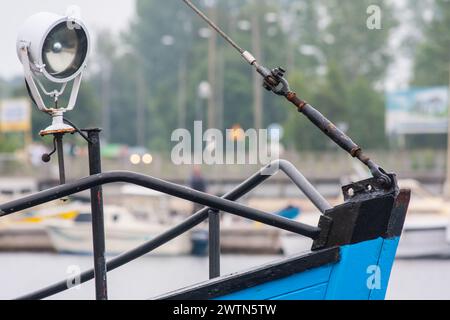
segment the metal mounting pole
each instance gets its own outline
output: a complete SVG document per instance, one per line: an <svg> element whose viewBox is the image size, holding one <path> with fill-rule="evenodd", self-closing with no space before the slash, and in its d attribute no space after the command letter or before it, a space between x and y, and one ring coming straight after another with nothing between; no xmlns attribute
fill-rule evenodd
<svg viewBox="0 0 450 320"><path fill-rule="evenodd" d="M209 268L210 280L215 278L220 277L220 258L221 254L220 249L220 212L217 210L209 210Z"/></svg>
<svg viewBox="0 0 450 320"><path fill-rule="evenodd" d="M64 134L55 134L55 139L58 157L59 174L60 180L60 184L62 185L66 183L65 168L64 157L63 142L63 138Z"/></svg>
<svg viewBox="0 0 450 320"><path fill-rule="evenodd" d="M105 238L104 223L103 200L103 193L101 185L91 188L91 200L92 220L93 240L94 262L96 297L97 300L107 300L107 271L105 253ZM90 176L101 173L100 133L102 129L89 129L83 131L87 132L89 140L89 160Z"/></svg>

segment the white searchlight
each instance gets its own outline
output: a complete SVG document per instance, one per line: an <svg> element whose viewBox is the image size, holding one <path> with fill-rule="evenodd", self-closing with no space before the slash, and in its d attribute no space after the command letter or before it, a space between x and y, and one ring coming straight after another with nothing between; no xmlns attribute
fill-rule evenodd
<svg viewBox="0 0 450 320"><path fill-rule="evenodd" d="M65 112L73 110L75 106L81 82L83 72L86 66L90 45L89 33L80 17L73 15L63 16L46 12L41 12L30 17L24 24L19 33L17 40L17 52L24 69L25 79L30 96L40 110L53 116L53 125L39 133L43 136L53 134L73 133L76 129L64 123L63 116ZM74 81L67 106L63 107L58 105L58 99L64 92L70 81ZM61 85L60 90L47 91L41 79L46 79L56 85ZM54 105L50 107L46 106L40 92L53 98Z"/></svg>

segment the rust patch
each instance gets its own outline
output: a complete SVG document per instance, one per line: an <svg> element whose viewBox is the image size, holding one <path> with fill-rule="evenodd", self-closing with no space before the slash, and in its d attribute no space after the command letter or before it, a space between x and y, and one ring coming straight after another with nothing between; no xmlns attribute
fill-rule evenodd
<svg viewBox="0 0 450 320"><path fill-rule="evenodd" d="M355 149L353 149L351 153L353 157L357 158L362 162L367 165L371 159L363 153L361 148L359 147Z"/></svg>
<svg viewBox="0 0 450 320"><path fill-rule="evenodd" d="M359 158L362 154L362 150L359 146L352 149L350 153L352 157L357 158Z"/></svg>
<svg viewBox="0 0 450 320"><path fill-rule="evenodd" d="M40 131L40 136L44 136L58 134L70 134L75 132L76 130L72 128L72 129L53 130L45 131Z"/></svg>
<svg viewBox="0 0 450 320"><path fill-rule="evenodd" d="M288 92L286 96L287 100L296 105L300 113L303 109L307 104L308 103L304 101L297 97L296 93L291 91L292 92Z"/></svg>

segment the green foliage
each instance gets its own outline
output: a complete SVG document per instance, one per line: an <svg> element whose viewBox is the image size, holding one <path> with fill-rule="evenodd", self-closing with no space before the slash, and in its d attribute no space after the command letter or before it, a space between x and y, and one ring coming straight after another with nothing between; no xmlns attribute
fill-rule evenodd
<svg viewBox="0 0 450 320"><path fill-rule="evenodd" d="M383 94L375 89L376 85L383 80L392 58L387 50L390 33L397 24L392 14L392 8L387 1L354 1L322 0L320 1L304 1L299 14L307 12L313 19L308 21L307 30L313 30L314 34L302 34L303 44L315 47L322 56L316 56L316 64L309 55L300 59L306 58L310 66L316 66L325 62L327 71L325 75L311 73L311 68L302 68L304 74L296 74L291 79L291 86L301 94L308 101L338 126L343 124L348 130L348 134L358 143L366 148L382 148L386 146L386 139L384 131L384 101ZM298 117L289 117L286 124L288 144L300 150L334 148L327 138L321 136L317 129ZM378 5L382 11L382 30L368 30L366 9L373 4ZM319 12L320 6L326 10L320 14L327 16L328 22L324 28L319 26Z"/></svg>
<svg viewBox="0 0 450 320"><path fill-rule="evenodd" d="M15 152L18 148L23 148L23 139L22 134L14 133L10 133L12 134L1 134L0 137L0 153L11 153Z"/></svg>
<svg viewBox="0 0 450 320"><path fill-rule="evenodd" d="M326 10L326 14L330 20L326 27L319 35L321 42L320 46L328 58L332 58L334 61L338 62L343 72L343 75L347 80L354 81L358 78L363 77L371 84L384 79L387 69L392 58L389 49L388 43L390 34L397 23L393 15L393 8L389 1L383 0L360 0L356 1L346 0L321 0L319 1ZM381 29L370 30L367 26L368 17L367 8L372 5L377 5L381 10Z"/></svg>
<svg viewBox="0 0 450 320"><path fill-rule="evenodd" d="M390 34L396 23L389 0L293 0L267 1L216 0L219 24L243 47L253 52L252 30L239 30L239 22L256 20L260 23L262 54L259 60L268 67L287 66L292 89L336 123L346 123L352 138L365 147L379 148L385 146L384 129L384 107L383 94L374 88L383 81L391 59L387 46ZM186 88L186 128L192 128L198 107L203 109L202 118L206 120L205 103L198 98L197 89L200 82L208 79L208 40L199 36L199 30L208 26L179 1L136 0L136 16L127 31L118 40L106 31L100 34L94 52L100 70L83 83L76 111L67 116L81 127L102 124L101 109L102 104L108 105L111 119L110 142L137 145L138 101L145 107L145 137L149 148L161 151L169 151L171 132L179 126L179 100L180 88ZM218 42L218 65L223 65L223 83L224 129L239 123L243 128L253 127L253 70L219 37ZM323 135L283 99L270 93L264 93L264 127L275 122L285 124L287 145L298 150L336 148ZM369 30L366 25L368 5L380 5L383 14L382 30ZM48 117L36 111L33 114L33 133L37 132L49 124ZM322 57L301 53L300 45L314 47L322 53ZM187 73L185 81L179 81L179 70L184 63ZM277 13L278 21L267 21L267 13ZM162 39L168 36L174 40L171 46L164 45ZM21 86L17 96L26 94ZM218 94L217 105L222 104ZM218 71L218 80L222 76Z"/></svg>
<svg viewBox="0 0 450 320"><path fill-rule="evenodd" d="M322 148L326 145L326 140L321 138L320 134L318 134L318 129L316 128L300 114L293 110L288 110L293 112L292 116L289 117L285 124L286 138L285 138L287 146L291 148L294 148L300 151ZM316 83L307 82L305 76L299 72L295 72L289 77L289 81L292 87L295 87L298 92L301 92L302 97L307 101L312 101L314 94L312 91L316 87Z"/></svg>
<svg viewBox="0 0 450 320"><path fill-rule="evenodd" d="M418 46L416 50L413 85L420 86L431 86L444 85L449 82L450 62L450 1L446 0L434 0L433 9L433 17L431 21L424 25L424 40Z"/></svg>
<svg viewBox="0 0 450 320"><path fill-rule="evenodd" d="M326 78L317 82L308 82L300 73L290 78L292 86L298 88L307 101L319 108L322 113L337 125L347 129L347 133L358 143L366 148L383 148L386 144L386 139L384 131L384 101L381 95L373 89L368 81L361 77L352 82L347 82L343 77L343 73L336 63L331 63ZM288 145L299 150L310 150L337 148L311 124L300 115L289 117L286 123L287 139Z"/></svg>
<svg viewBox="0 0 450 320"><path fill-rule="evenodd" d="M349 131L350 136L354 137L355 141L366 148L376 148L374 149L386 148L387 142L387 138L385 134L385 129L384 125L385 121L385 105L384 96L373 90L373 89L368 81L364 78L360 78L351 84L348 97L350 109L349 117L347 118L350 124Z"/></svg>

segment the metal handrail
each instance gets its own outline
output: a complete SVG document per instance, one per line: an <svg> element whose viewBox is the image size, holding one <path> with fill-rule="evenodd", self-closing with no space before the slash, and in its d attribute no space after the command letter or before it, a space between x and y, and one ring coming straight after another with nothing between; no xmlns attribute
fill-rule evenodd
<svg viewBox="0 0 450 320"><path fill-rule="evenodd" d="M0 217L37 206L48 202L62 198L99 186L114 183L130 183L164 193L182 199L219 210L231 213L235 215L285 230L300 234L313 239L317 238L320 232L318 228L297 222L259 210L242 205L232 201L169 182L145 175L124 171L114 171L90 176L86 178L31 195L15 201L0 206Z"/></svg>
<svg viewBox="0 0 450 320"><path fill-rule="evenodd" d="M151 177L128 172L113 172L96 175L68 184L38 193L0 206L0 217L8 215L58 198L67 196L101 185L117 182L128 182L175 196L210 207L201 210L177 226L146 243L113 259L106 264L107 271L111 271L124 265L158 248L198 225L207 219L213 208L229 212L233 214L299 234L315 239L319 236L321 229L317 227L313 227L244 206L233 202L249 192L275 174L280 170L286 173L289 177L307 196L323 212L331 208L329 204L292 164L283 160L277 160L249 178L240 185L222 197L216 197L181 186ZM18 299L44 299L68 289L66 280L53 285L28 295L24 296ZM93 268L80 275L80 283L87 282L95 277Z"/></svg>

